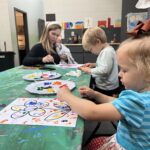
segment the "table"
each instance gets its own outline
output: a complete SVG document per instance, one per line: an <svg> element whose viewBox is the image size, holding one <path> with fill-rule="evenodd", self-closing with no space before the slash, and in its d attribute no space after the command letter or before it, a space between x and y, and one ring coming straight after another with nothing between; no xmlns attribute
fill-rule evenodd
<svg viewBox="0 0 150 150"><path fill-rule="evenodd" d="M76 127L72 128L73 127L57 127L53 126L19 125L4 125L0 124L0 150L55 150L77 150L81 149L82 139L84 127L84 121L82 118L78 117ZM51 97L49 96L43 96L35 95L31 94L25 90L25 88L30 82L26 81L22 79L22 76L26 74L32 73L39 70L29 69L22 69L22 66L20 66L15 68L4 71L0 73L0 110L6 105L7 105L17 98L20 97ZM63 77L60 79L65 79L69 78L73 81L75 81L77 87L73 91L74 94L79 96L77 89L80 86L84 85L89 86L90 76L84 73L82 73L80 77L61 76ZM60 73L63 75L67 72L72 70L74 69L67 68L69 69L65 69L58 67L56 67L56 72ZM55 96L50 96L53 97Z"/></svg>

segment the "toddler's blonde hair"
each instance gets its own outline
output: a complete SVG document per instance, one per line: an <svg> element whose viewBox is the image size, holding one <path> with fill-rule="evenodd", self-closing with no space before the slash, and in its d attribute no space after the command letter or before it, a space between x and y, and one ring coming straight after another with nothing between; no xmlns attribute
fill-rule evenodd
<svg viewBox="0 0 150 150"><path fill-rule="evenodd" d="M117 51L125 50L126 51L129 58L129 61L134 65L135 65L139 72L140 70L141 74L142 75L144 76L146 81L150 82L150 37L142 37L144 38L136 39L129 39L123 42L120 46Z"/></svg>
<svg viewBox="0 0 150 150"><path fill-rule="evenodd" d="M99 39L101 42L102 43L107 43L107 38L104 30L99 27L90 27L92 28L88 28L85 32L82 39L82 44L84 49L86 50L90 50L90 47L96 45Z"/></svg>

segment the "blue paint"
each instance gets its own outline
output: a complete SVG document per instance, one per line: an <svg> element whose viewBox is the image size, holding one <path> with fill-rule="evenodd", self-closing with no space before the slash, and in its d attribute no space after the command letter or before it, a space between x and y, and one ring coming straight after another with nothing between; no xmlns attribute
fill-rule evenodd
<svg viewBox="0 0 150 150"><path fill-rule="evenodd" d="M35 102L29 102L29 105L35 105L37 103Z"/></svg>
<svg viewBox="0 0 150 150"><path fill-rule="evenodd" d="M68 120L63 120L60 122L68 122Z"/></svg>
<svg viewBox="0 0 150 150"><path fill-rule="evenodd" d="M49 75L49 77L54 77L54 75Z"/></svg>
<svg viewBox="0 0 150 150"><path fill-rule="evenodd" d="M2 108L6 106L6 104L0 104L0 108L1 106Z"/></svg>
<svg viewBox="0 0 150 150"><path fill-rule="evenodd" d="M44 85L50 85L52 83L50 82L44 82Z"/></svg>
<svg viewBox="0 0 150 150"><path fill-rule="evenodd" d="M42 106L44 104L41 102L36 103L40 106Z"/></svg>

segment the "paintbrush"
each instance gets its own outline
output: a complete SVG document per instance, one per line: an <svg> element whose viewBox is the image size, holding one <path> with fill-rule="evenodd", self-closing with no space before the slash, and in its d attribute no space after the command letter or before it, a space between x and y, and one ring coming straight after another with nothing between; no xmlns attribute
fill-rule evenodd
<svg viewBox="0 0 150 150"><path fill-rule="evenodd" d="M53 64L56 65L57 65L54 60L53 59Z"/></svg>

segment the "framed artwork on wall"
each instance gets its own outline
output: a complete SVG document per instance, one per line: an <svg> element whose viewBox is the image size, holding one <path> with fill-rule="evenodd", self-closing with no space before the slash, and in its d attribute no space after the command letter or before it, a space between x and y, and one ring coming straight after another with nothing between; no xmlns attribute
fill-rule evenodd
<svg viewBox="0 0 150 150"><path fill-rule="evenodd" d="M128 13L127 16L127 31L131 31L137 24L139 20L140 21L144 22L148 17L148 13L146 12L142 12L138 13Z"/></svg>

